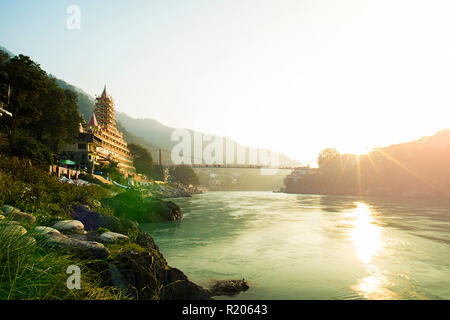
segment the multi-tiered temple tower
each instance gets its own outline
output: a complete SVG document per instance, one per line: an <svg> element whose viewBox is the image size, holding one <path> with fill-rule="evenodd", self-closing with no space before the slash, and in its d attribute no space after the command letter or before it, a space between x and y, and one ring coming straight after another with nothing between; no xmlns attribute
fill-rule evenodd
<svg viewBox="0 0 450 320"><path fill-rule="evenodd" d="M88 125L89 130L102 140L101 146L98 146L96 151L99 157L98 161L105 161L112 160L117 162L120 170L127 175L136 173L133 164L133 160L130 151L127 147L127 143L124 141L122 133L118 131L116 124L114 102L111 96L107 92L105 86L101 96L97 97L93 114Z"/></svg>
<svg viewBox="0 0 450 320"><path fill-rule="evenodd" d="M121 132L117 130L115 115L114 101L108 94L105 87L101 96L97 97L93 114L87 126L80 126L80 132L78 136L72 144L66 144L63 149L63 154L81 167L84 167L93 173L95 165L102 163L117 162L120 170L125 176L132 176L136 173L133 164L133 159Z"/></svg>

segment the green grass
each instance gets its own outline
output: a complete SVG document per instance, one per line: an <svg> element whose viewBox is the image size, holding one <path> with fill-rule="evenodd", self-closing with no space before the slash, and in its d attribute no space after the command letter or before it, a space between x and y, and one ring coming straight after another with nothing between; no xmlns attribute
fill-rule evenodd
<svg viewBox="0 0 450 320"><path fill-rule="evenodd" d="M135 243L110 243L112 244L107 244L105 245L111 253L111 254L108 259L113 259L120 253L130 250L134 250L138 252L145 252L146 250L142 247L139 245Z"/></svg>
<svg viewBox="0 0 450 320"><path fill-rule="evenodd" d="M39 237L36 238L38 242L33 244L28 241L28 234L32 234L34 226L23 224L27 228L29 233L23 236L7 234L0 227L0 300L11 299L118 299L124 298L112 288L106 286L99 271L92 267L95 261L83 261L71 255L62 254L58 251L39 246ZM89 204L106 196L112 192L99 186L79 186L62 183L55 177L50 175L41 168L30 166L28 161L0 154L0 205L11 205L23 211L34 215L37 219L35 225L51 225L56 220L70 218L69 211L74 204ZM81 270L81 289L69 290L66 285L67 278L71 276L65 272L70 265L78 265ZM110 209L98 208L106 214L111 214Z"/></svg>
<svg viewBox="0 0 450 320"><path fill-rule="evenodd" d="M93 299L97 300L108 299L125 299L111 287L104 286L101 275L87 264L94 261L82 261L73 256L60 254L56 251L42 248L36 243L32 244L28 240L28 233L22 236L7 234L0 232L0 300L54 299L58 300L71 299ZM71 265L78 265L81 270L81 289L69 290L66 285L67 278L71 275L66 273L67 267Z"/></svg>

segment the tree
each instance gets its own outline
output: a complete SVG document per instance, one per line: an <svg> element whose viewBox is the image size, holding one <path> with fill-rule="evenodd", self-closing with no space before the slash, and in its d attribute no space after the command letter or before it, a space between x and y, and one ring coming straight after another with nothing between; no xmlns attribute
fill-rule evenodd
<svg viewBox="0 0 450 320"><path fill-rule="evenodd" d="M192 185L196 186L199 185L199 180L198 176L192 168L184 166L176 166L172 168L170 168L169 173L172 178L173 182L178 182L187 185Z"/></svg>
<svg viewBox="0 0 450 320"><path fill-rule="evenodd" d="M322 169L329 169L333 170L338 168L341 164L341 159L339 151L334 148L326 148L319 152L318 159L319 168Z"/></svg>
<svg viewBox="0 0 450 320"><path fill-rule="evenodd" d="M43 164L43 160L52 163L52 153L60 153L63 143L71 142L78 133L78 126L82 119L78 111L77 100L77 94L70 90L64 90L58 87L54 78L48 76L44 70L27 56L20 55L7 60L4 56L0 56L0 71L5 74L11 87L10 103L7 110L13 113L13 117L0 117L0 128L8 138L9 145L5 151L21 157L27 157L36 163ZM24 147L20 148L22 143Z"/></svg>
<svg viewBox="0 0 450 320"><path fill-rule="evenodd" d="M123 174L120 171L118 166L118 162L111 160L109 160L109 162L105 164L106 163L102 163L96 166L95 171L97 172L101 172L103 177L108 177L114 181L121 183L126 183L126 179L125 181Z"/></svg>
<svg viewBox="0 0 450 320"><path fill-rule="evenodd" d="M76 93L67 89L65 90L58 87L53 79L48 79L48 90L46 94L39 97L38 101L39 107L42 113L41 118L33 123L31 127L34 136L45 145L54 153L60 153L63 143L71 142L78 133L79 128L79 124L82 120L77 107L77 98Z"/></svg>
<svg viewBox="0 0 450 320"><path fill-rule="evenodd" d="M129 148L133 157L133 160L136 171L138 173L144 174L149 177L152 175L153 167L153 160L151 155L149 151L145 148L140 145L136 144L128 144L128 148Z"/></svg>
<svg viewBox="0 0 450 320"><path fill-rule="evenodd" d="M1 50L0 51L0 71L3 71L4 67L6 64L6 63L9 59L10 58L8 54L5 52Z"/></svg>
<svg viewBox="0 0 450 320"><path fill-rule="evenodd" d="M20 55L7 61L4 69L8 77L11 88L11 93L9 111L13 113L13 117L3 118L2 120L8 128L8 138L12 144L15 138L22 135L23 131L19 133L20 129L24 130L34 121L41 118L42 111L39 109L37 101L40 95L46 93L47 87L47 75L40 67L28 57Z"/></svg>
<svg viewBox="0 0 450 320"><path fill-rule="evenodd" d="M53 162L53 157L51 152L41 143L32 137L26 134L17 134L17 136L14 140L9 146L10 152L16 156L27 159L31 159L35 165L43 167Z"/></svg>

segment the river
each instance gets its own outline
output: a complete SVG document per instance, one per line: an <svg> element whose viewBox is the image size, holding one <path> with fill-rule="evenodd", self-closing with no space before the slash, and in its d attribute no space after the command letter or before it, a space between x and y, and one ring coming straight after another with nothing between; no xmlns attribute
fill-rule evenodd
<svg viewBox="0 0 450 320"><path fill-rule="evenodd" d="M415 200L397 200L334 196L284 194L267 192L209 192L189 198L172 199L183 209L184 217L182 223L164 223L142 224L143 229L152 235L170 265L179 268L194 282L207 287L214 279L246 279L249 283L250 289L230 299L450 299L450 205L432 204Z"/></svg>

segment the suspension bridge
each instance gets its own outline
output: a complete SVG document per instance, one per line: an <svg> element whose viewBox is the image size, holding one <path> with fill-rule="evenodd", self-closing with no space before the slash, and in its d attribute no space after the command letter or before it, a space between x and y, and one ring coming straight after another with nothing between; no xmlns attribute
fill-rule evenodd
<svg viewBox="0 0 450 320"><path fill-rule="evenodd" d="M173 162L164 164L162 160L162 153L171 154L171 152L167 150L161 149L149 149L150 153L155 152L157 156L159 165L165 167L186 167L204 169L202 168L209 169L223 168L226 169L268 169L289 170L293 170L305 167L300 165L296 166L289 165L281 166L275 166L256 164L239 164L235 163L225 164L220 164L216 163L212 164L203 163L203 159L192 157L190 158L192 163L175 164L171 163Z"/></svg>

